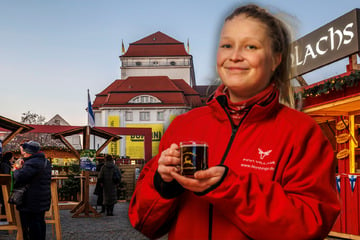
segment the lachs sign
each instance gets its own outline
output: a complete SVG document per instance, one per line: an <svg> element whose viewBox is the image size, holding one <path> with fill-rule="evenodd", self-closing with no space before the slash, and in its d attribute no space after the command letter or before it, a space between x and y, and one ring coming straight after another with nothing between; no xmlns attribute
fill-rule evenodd
<svg viewBox="0 0 360 240"><path fill-rule="evenodd" d="M291 57L292 77L296 77L346 57L358 52L359 52L359 36L360 14L360 9L354 9L344 15L308 34L292 43L291 50Z"/></svg>

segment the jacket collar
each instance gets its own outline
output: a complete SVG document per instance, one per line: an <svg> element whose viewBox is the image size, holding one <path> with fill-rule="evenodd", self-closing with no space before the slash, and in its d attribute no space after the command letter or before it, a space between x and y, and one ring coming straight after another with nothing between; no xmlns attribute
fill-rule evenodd
<svg viewBox="0 0 360 240"><path fill-rule="evenodd" d="M246 118L252 121L260 121L267 118L271 117L271 115L275 114L279 107L281 106L279 102L279 95L278 90L274 87L274 93L272 97L267 101L263 101L257 102L253 105L252 105L247 117ZM229 120L229 119L226 113L226 107L228 99L225 94L216 94L220 91L224 91L224 85L220 85L216 91L215 94L210 97L207 105L211 108L212 112L216 118L220 121L225 121ZM261 94L263 93L258 93Z"/></svg>

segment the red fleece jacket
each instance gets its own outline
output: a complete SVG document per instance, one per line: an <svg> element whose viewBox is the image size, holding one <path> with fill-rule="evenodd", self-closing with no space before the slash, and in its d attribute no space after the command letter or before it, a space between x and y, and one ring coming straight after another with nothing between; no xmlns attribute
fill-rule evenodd
<svg viewBox="0 0 360 240"><path fill-rule="evenodd" d="M264 106L255 103L241 121L239 127L235 127L229 119L229 115L225 110L226 96L219 96L210 101L207 106L195 109L176 118L171 124L161 140L159 154L146 164L140 175L129 208L129 218L132 225L148 237L156 238L168 232L169 239L225 239L257 239L261 240L272 239L281 240L298 239L323 239L329 232L339 212L339 204L335 184L334 152L318 125L307 115L279 104L277 96ZM160 153L174 143L188 140L205 140L209 146L209 166L222 165L226 167L226 172L219 183L202 193L194 193L183 189L177 182L164 183L156 170Z"/></svg>

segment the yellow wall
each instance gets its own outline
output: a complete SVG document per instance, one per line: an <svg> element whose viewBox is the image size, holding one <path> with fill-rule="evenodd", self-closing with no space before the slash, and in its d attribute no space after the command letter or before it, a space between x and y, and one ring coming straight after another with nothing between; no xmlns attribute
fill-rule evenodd
<svg viewBox="0 0 360 240"><path fill-rule="evenodd" d="M115 155L120 155L120 141L115 141L117 142L110 142L108 146L108 154ZM120 127L120 117L118 116L109 116L108 119L108 127Z"/></svg>
<svg viewBox="0 0 360 240"><path fill-rule="evenodd" d="M126 136L126 156L129 156L130 158L139 159L144 159L144 138L142 135L136 136L138 135L132 135L130 136ZM164 131L163 124L126 124L126 127L135 128L152 128L152 156L154 156L158 153L159 143Z"/></svg>

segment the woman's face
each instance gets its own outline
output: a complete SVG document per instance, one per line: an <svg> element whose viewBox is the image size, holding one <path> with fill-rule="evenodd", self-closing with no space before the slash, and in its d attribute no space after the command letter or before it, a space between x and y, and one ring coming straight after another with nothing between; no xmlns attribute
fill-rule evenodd
<svg viewBox="0 0 360 240"><path fill-rule="evenodd" d="M238 102L248 99L260 92L268 86L273 72L279 64L282 56L278 53L273 53L271 45L271 40L268 35L266 25L255 19L244 15L239 15L230 20L226 21L221 31L220 40L217 56L217 71L224 85L228 88L231 101Z"/></svg>

